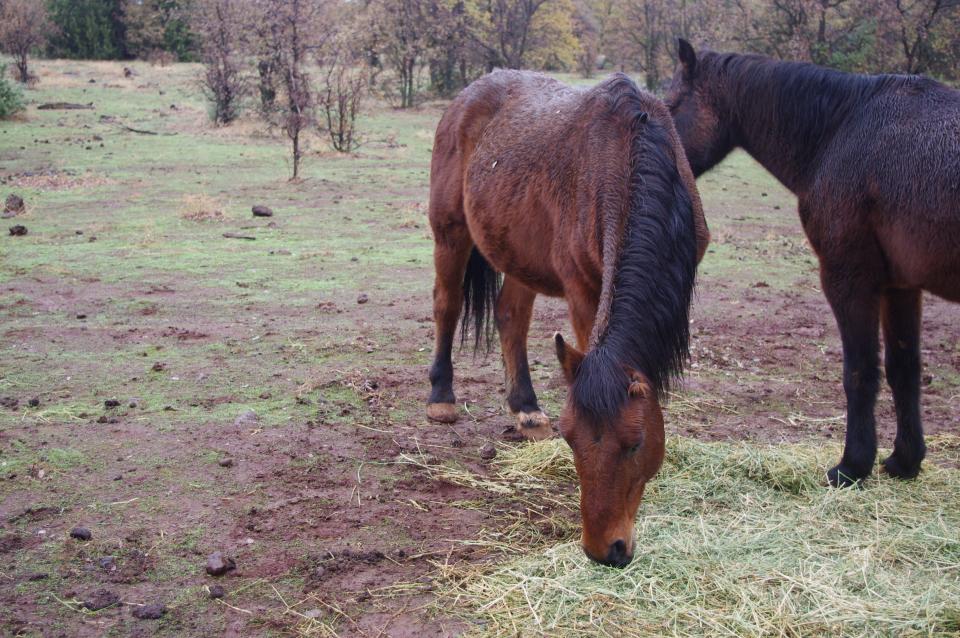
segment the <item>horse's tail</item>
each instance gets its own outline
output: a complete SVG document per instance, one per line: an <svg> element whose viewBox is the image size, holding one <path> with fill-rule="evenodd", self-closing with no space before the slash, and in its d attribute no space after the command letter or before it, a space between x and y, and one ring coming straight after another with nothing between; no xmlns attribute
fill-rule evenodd
<svg viewBox="0 0 960 638"><path fill-rule="evenodd" d="M482 343L486 352L490 352L495 323L491 320L501 285L500 275L474 245L469 258L463 282L463 316L461 320L461 347L466 341L470 326L473 323L474 339L474 352L480 349Z"/></svg>

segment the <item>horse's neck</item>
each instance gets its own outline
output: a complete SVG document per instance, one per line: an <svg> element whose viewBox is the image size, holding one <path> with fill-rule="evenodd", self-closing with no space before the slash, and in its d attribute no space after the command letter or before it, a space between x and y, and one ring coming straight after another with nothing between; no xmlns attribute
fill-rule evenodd
<svg viewBox="0 0 960 638"><path fill-rule="evenodd" d="M727 106L735 123L735 144L741 147L795 194L804 191L812 180L819 166L822 150L830 143L838 126L858 103L855 93L863 88L855 79L838 75L811 77L801 84L805 90L797 90L797 79L789 76L797 70L779 65L760 78L747 73L736 80L739 84L732 93L732 103ZM767 86L750 86L761 81ZM787 82L792 82L793 86L788 89Z"/></svg>

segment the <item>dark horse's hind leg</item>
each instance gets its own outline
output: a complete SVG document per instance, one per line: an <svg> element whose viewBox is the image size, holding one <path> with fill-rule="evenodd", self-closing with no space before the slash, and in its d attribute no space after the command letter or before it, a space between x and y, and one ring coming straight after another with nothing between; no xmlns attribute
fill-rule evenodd
<svg viewBox="0 0 960 638"><path fill-rule="evenodd" d="M530 377L527 354L527 336L536 293L509 276L505 276L496 306L495 314L496 324L500 337L507 384L507 404L517 418L517 430L528 439L537 440L549 437L552 433L549 419L539 408Z"/></svg>
<svg viewBox="0 0 960 638"><path fill-rule="evenodd" d="M881 315L885 344L885 364L887 380L894 397L898 428L892 455L884 461L884 470L892 476L908 479L916 477L925 454L925 450L920 412L920 377L921 371L920 348L920 329L922 309L921 294L920 290L889 290L883 300Z"/></svg>
<svg viewBox="0 0 960 638"><path fill-rule="evenodd" d="M434 360L429 375L432 386L427 408L427 416L432 420L451 423L457 420L456 401L453 389L452 347L463 300L463 280L472 245L466 225L454 223L440 228L434 227L435 241L434 259L436 274L433 296L434 300L435 340Z"/></svg>
<svg viewBox="0 0 960 638"><path fill-rule="evenodd" d="M849 486L867 477L873 469L877 447L874 408L879 386L878 352L879 348L879 292L872 281L862 281L851 273L849 266L832 271L822 264L821 277L825 294L833 309L841 336L843 351L843 385L846 396L847 412L847 426L844 452L840 463L828 471L828 481L835 486Z"/></svg>

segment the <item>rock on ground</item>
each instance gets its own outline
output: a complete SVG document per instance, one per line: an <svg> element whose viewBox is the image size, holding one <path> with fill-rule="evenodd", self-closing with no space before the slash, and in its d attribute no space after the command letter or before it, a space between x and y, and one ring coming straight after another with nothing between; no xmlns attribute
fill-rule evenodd
<svg viewBox="0 0 960 638"><path fill-rule="evenodd" d="M236 564L233 558L224 555L218 551L211 554L208 558L206 566L206 571L209 575L216 576L221 576L236 568Z"/></svg>

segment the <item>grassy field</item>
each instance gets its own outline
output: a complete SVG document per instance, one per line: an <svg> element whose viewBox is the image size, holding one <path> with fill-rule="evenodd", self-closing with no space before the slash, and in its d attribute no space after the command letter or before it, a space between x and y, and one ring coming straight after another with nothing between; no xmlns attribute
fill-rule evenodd
<svg viewBox="0 0 960 638"><path fill-rule="evenodd" d="M524 445L508 440L500 361L461 353L454 363L464 418L454 426L429 425L422 415L433 330L431 318L432 241L424 213L433 130L445 104L438 102L403 112L375 104L362 124L366 142L355 155L340 156L314 138L299 183L291 183L283 139L251 118L224 130L210 127L196 81L198 67L134 64L131 78L116 63L40 62L25 116L0 124L0 199L17 192L27 203L26 214L5 221L0 242L0 590L0 635L392 635L621 633L625 622L638 634L802 635L838 629L856 635L957 633L959 520L956 433L960 424L960 308L929 298L924 313L924 413L935 469L907 488L879 476L857 495L841 496L824 489L821 476L844 433L838 338L789 194L745 155L736 154L699 182L714 240L700 270L689 375L667 410L671 460L639 515L652 552L623 573L588 564L577 552L576 488L562 444ZM802 543L824 540L810 529L791 537L770 596L755 594L770 583L769 546L749 542L777 532L753 519L764 514L787 529L819 516L873 531L895 517L859 518L873 506L886 512L900 504L905 512L882 536L848 534L806 562ZM532 375L546 413L556 415L566 393L548 339L556 329L570 333L562 302L540 299L530 337ZM776 460L775 469L800 476L786 494L771 479L731 475L730 449ZM742 600L695 595L698 579L669 581L683 565L694 572L718 569L711 582L741 577ZM206 557L217 550L235 558L237 568L219 579L205 574ZM888 391L877 408L883 445L890 445L895 424ZM830 606L824 601L843 581L860 567L869 577ZM167 607L160 620L140 620L132 613L148 603ZM487 440L499 445L499 463L483 462L476 453ZM53 100L93 105L89 110L37 110ZM803 599L782 624L771 620L794 594ZM727 576L714 560L746 547ZM908 623L902 611L923 602L930 614ZM713 535L680 559L697 542L697 520ZM276 211L270 219L250 216L257 203ZM76 525L92 531L87 542L68 537ZM112 599L117 603L93 612L83 604ZM644 581L662 551L664 571ZM7 235L14 223L28 227L26 236ZM527 482L539 486L525 496L514 488ZM732 530L750 512L753 527ZM876 541L903 540L887 551ZM653 593L665 606L640 602Z"/></svg>

